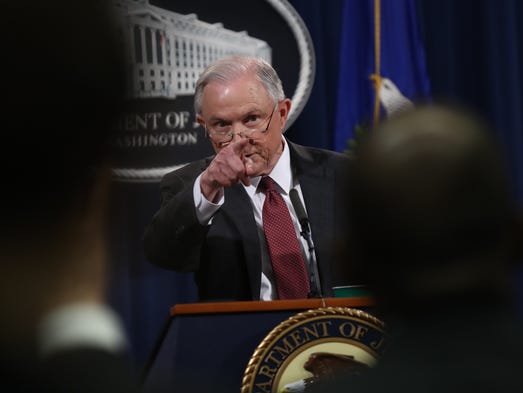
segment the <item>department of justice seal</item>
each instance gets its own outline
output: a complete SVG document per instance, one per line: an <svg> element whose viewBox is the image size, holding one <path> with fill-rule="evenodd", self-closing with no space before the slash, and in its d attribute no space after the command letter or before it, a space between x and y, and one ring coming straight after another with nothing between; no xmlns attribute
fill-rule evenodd
<svg viewBox="0 0 523 393"><path fill-rule="evenodd" d="M304 392L311 385L321 380L331 378L338 373L358 374L372 366L377 362L383 352L385 344L385 327L381 320L361 310L341 307L330 307L306 311L291 317L274 328L258 346L251 357L244 373L241 393L263 393Z"/></svg>

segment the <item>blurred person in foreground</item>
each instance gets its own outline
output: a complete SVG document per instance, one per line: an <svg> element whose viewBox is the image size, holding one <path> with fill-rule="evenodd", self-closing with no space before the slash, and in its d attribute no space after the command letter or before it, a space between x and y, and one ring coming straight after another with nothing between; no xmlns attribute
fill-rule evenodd
<svg viewBox="0 0 523 393"><path fill-rule="evenodd" d="M125 360L126 338L118 317L104 302L108 267L106 252L106 213L111 182L110 149L113 128L122 103L124 70L120 43L116 35L112 12L112 3L100 0L71 1L49 0L50 1L8 2L2 5L4 20L1 25L2 77L3 102L0 107L2 122L2 205L0 263L0 362L2 391L77 392L133 392L135 387Z"/></svg>
<svg viewBox="0 0 523 393"><path fill-rule="evenodd" d="M433 105L420 107L383 123L362 147L350 173L348 185L349 227L348 245L353 260L376 298L376 311L388 325L389 336L386 351L377 366L359 379L347 377L317 390L324 392L510 392L523 391L521 368L523 361L523 328L515 307L514 272L521 253L522 236L521 217L513 197L506 171L491 130L473 114L453 107Z"/></svg>
<svg viewBox="0 0 523 393"><path fill-rule="evenodd" d="M165 175L161 183L162 204L146 230L144 240L145 252L149 260L159 266L185 272L194 272L200 300L268 300L332 296L332 286L347 284L346 278L338 275L333 243L342 235L344 202L336 189L345 177L348 159L346 155L322 149L297 145L283 136L292 101L285 97L281 81L273 67L263 60L254 57L232 56L223 58L208 66L196 83L194 102L196 119L204 129L216 153L211 157L195 161L180 169ZM284 229L277 221L276 236L267 226L266 203L281 198L290 224ZM302 228L291 199L294 189L309 218L314 251L300 234ZM309 283L306 270L315 265L314 260L319 267L319 287ZM274 183L272 190L268 192L267 181ZM291 267L301 270L295 275L291 274ZM266 199L266 191L272 196Z"/></svg>

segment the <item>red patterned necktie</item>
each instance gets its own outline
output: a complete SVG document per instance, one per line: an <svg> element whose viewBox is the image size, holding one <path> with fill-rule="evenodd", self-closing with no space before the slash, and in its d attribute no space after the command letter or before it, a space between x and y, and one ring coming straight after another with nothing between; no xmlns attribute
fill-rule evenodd
<svg viewBox="0 0 523 393"><path fill-rule="evenodd" d="M285 202L282 197L275 188L275 183L272 178L266 176L261 179L260 186L266 196L262 212L263 226L273 270L279 299L290 299L307 298L310 289L308 277L302 254L295 230L289 211Z"/></svg>

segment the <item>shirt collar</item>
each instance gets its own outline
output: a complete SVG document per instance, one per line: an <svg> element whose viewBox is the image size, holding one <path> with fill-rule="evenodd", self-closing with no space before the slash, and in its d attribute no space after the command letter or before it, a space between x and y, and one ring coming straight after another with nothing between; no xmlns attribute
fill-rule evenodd
<svg viewBox="0 0 523 393"><path fill-rule="evenodd" d="M288 194L292 186L292 174L290 160L290 154L288 145L285 138L282 136L283 144L283 151L276 164L272 171L268 174L278 185L282 189L284 193ZM261 176L251 178L251 186L244 186L248 194L252 198L256 192L259 183L261 179Z"/></svg>

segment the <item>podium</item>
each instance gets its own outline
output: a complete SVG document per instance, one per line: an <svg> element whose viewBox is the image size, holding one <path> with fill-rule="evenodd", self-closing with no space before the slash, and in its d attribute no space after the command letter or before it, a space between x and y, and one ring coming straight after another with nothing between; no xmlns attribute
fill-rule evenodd
<svg viewBox="0 0 523 393"><path fill-rule="evenodd" d="M196 393L211 392L240 392L242 377L251 356L260 343L278 324L297 313L307 310L325 307L349 307L369 312L373 304L372 299L365 297L335 298L292 300L231 302L182 304L177 304L171 308L169 318L144 371L143 392L148 393L187 391Z"/></svg>

